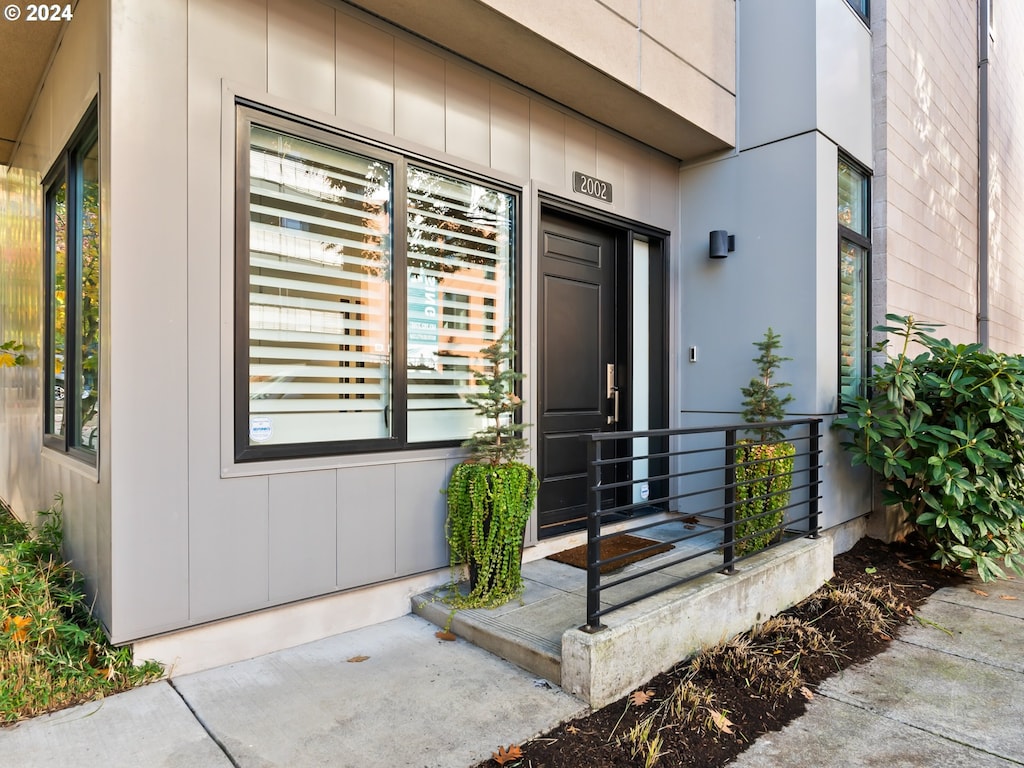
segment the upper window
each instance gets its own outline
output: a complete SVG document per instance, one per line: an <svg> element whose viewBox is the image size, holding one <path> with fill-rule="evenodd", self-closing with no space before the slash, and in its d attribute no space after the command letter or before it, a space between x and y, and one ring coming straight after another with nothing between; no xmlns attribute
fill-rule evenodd
<svg viewBox="0 0 1024 768"><path fill-rule="evenodd" d="M868 268L870 262L869 195L868 176L848 161L840 159L838 167L838 198L840 302L839 333L840 368L840 393L843 398L863 394L863 383L868 371Z"/></svg>
<svg viewBox="0 0 1024 768"><path fill-rule="evenodd" d="M865 23L869 23L870 0L847 0L847 2L858 14L864 21Z"/></svg>
<svg viewBox="0 0 1024 768"><path fill-rule="evenodd" d="M45 441L48 446L69 452L94 464L99 446L99 409L100 280L101 264L100 235L100 199L97 112L94 103L45 180L47 294L45 352Z"/></svg>
<svg viewBox="0 0 1024 768"><path fill-rule="evenodd" d="M517 197L506 190L407 160L404 156L346 140L338 136L241 109L239 170L246 193L239 200L236 344L236 457L243 460L397 448L463 440L482 425L465 396L479 388L480 349L497 339L511 323L513 253Z"/></svg>

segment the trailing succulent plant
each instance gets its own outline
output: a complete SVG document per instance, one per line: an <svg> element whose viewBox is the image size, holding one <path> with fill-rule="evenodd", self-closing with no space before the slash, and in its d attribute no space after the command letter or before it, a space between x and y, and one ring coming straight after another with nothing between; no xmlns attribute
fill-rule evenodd
<svg viewBox="0 0 1024 768"><path fill-rule="evenodd" d="M795 449L792 443L785 442L782 430L776 426L749 429L753 438L741 441L736 450L736 556L743 556L763 549L780 535L791 484ZM793 399L792 395L779 396L779 390L791 385L773 380L781 363L792 359L776 354L782 346L781 336L768 327L763 339L753 344L761 352L753 361L758 366L758 376L752 378L747 387L741 387L744 420L753 425L785 418L785 408Z"/></svg>
<svg viewBox="0 0 1024 768"><path fill-rule="evenodd" d="M518 461L529 445L521 434L528 425L516 421L516 413L524 403L515 392L515 385L524 376L513 369L515 353L510 330L480 352L488 363L478 378L484 390L466 399L485 420L486 426L472 435L463 445L470 450L470 457L454 469L447 488L447 537L453 574L463 564L468 565L471 577L470 594L452 599L455 607L483 607L500 605L522 594L521 557L524 532L537 492L537 476L533 467Z"/></svg>

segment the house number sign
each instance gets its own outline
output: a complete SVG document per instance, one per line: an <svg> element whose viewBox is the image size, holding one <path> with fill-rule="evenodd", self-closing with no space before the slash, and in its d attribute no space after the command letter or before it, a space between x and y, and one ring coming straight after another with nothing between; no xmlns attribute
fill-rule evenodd
<svg viewBox="0 0 1024 768"><path fill-rule="evenodd" d="M574 192L580 193L608 203L612 203L612 184L608 182L588 175L578 171L573 172L573 188Z"/></svg>

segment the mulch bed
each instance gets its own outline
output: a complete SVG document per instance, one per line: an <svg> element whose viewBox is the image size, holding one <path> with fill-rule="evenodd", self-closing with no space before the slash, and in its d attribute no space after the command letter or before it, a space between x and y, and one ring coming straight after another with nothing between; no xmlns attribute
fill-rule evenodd
<svg viewBox="0 0 1024 768"><path fill-rule="evenodd" d="M938 588L962 581L961 575L936 568L921 548L907 543L888 545L868 538L835 559L835 576L827 585L771 623L767 621L760 633L748 633L701 655L699 663L683 662L640 687L637 692L586 716L563 724L520 747L521 756L511 759L503 754L505 768L610 768L643 765L650 754L652 735L657 737L657 759L649 764L661 767L719 768L745 749L761 734L779 729L803 712L817 684L838 671L882 652L914 614L915 609ZM685 690L700 694L688 708L675 706ZM491 768L502 763L490 758L476 768ZM687 710L689 722L680 722L679 711ZM650 726L648 736L643 733L645 722Z"/></svg>

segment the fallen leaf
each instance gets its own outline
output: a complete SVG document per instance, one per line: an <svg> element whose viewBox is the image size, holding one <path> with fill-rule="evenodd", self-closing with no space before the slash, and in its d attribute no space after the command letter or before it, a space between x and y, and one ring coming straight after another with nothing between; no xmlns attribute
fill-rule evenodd
<svg viewBox="0 0 1024 768"><path fill-rule="evenodd" d="M649 702L654 695L654 691L650 690L644 691L639 690L632 693L629 698L631 703L635 706L641 706Z"/></svg>
<svg viewBox="0 0 1024 768"><path fill-rule="evenodd" d="M363 655L357 655L346 660L350 663L359 663L367 660L371 657Z"/></svg>
<svg viewBox="0 0 1024 768"><path fill-rule="evenodd" d="M804 686L800 688L800 693L808 700L813 700L814 694L808 687Z"/></svg>
<svg viewBox="0 0 1024 768"><path fill-rule="evenodd" d="M497 753L492 753L492 757L501 767L507 763L522 758L522 752L520 747L514 744L511 744L506 748L499 746Z"/></svg>
<svg viewBox="0 0 1024 768"><path fill-rule="evenodd" d="M715 725L722 733L730 734L734 733L730 727L734 724L723 714L713 709L708 711Z"/></svg>
<svg viewBox="0 0 1024 768"><path fill-rule="evenodd" d="M1013 600L1018 600L1018 597L1006 594L1000 595L999 599L1006 600L1015 601Z"/></svg>
<svg viewBox="0 0 1024 768"><path fill-rule="evenodd" d="M877 568L875 567L867 567L864 569L866 574L873 574L877 573Z"/></svg>
<svg viewBox="0 0 1024 768"><path fill-rule="evenodd" d="M984 597L988 597L990 595L986 592L976 588L972 588L971 591L974 593Z"/></svg>
<svg viewBox="0 0 1024 768"><path fill-rule="evenodd" d="M439 639L445 641L454 641L457 639L455 634L448 631L440 630L434 634Z"/></svg>
<svg viewBox="0 0 1024 768"><path fill-rule="evenodd" d="M10 631L12 634L12 639L17 642L21 642L26 640L28 636L28 630L26 629L32 622L31 617L17 616L13 616L5 620L4 627L4 631Z"/></svg>

